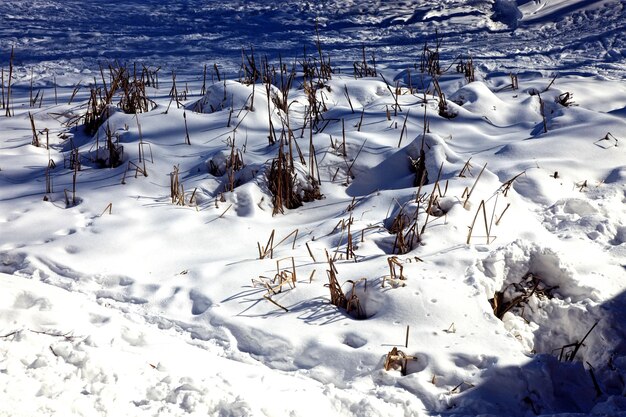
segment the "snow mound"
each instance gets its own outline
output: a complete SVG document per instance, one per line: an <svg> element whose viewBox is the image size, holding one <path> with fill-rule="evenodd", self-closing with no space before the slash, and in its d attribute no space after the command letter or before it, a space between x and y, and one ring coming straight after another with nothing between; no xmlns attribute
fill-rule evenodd
<svg viewBox="0 0 626 417"><path fill-rule="evenodd" d="M200 113L212 113L224 110L230 110L234 112L238 112L242 110L254 110L259 108L268 111L268 95L265 85L255 84L245 84L232 80L225 80L224 82L212 84L207 87L206 92L200 99L186 106L190 110ZM270 85L269 104L271 110L275 107L273 103L277 98L281 96L280 90Z"/></svg>
<svg viewBox="0 0 626 417"><path fill-rule="evenodd" d="M433 183L437 178L439 171L441 170L440 180L446 180L458 174L462 168L465 161L454 151L450 147L440 135L433 133L429 133L417 137L407 146L406 150L413 161L417 161L420 157L420 151L422 148L422 141L423 141L425 152L425 166L428 173L428 182Z"/></svg>
<svg viewBox="0 0 626 417"><path fill-rule="evenodd" d="M349 194L360 195L365 195L380 189L397 189L410 188L420 183L416 176L416 170L420 163L422 144L424 151L424 164L427 172L426 183L434 183L440 170L442 181L450 178L459 172L463 166L463 161L459 155L454 152L441 136L434 133L428 133L424 136L418 135L404 148L391 154L385 158L377 165L362 171L356 177L348 189Z"/></svg>
<svg viewBox="0 0 626 417"><path fill-rule="evenodd" d="M502 127L534 122L535 124L539 116L539 109L537 103L530 96L520 102L515 102L505 101L494 93L484 82L476 81L460 88L449 97L449 100L459 105L464 109L473 114L485 118L496 125Z"/></svg>
<svg viewBox="0 0 626 417"><path fill-rule="evenodd" d="M324 99L330 108L341 108L364 109L381 98L389 96L390 94L385 83L379 80L372 78L370 82L365 83L356 79L339 78L329 80L325 83L327 88L319 91L324 95Z"/></svg>

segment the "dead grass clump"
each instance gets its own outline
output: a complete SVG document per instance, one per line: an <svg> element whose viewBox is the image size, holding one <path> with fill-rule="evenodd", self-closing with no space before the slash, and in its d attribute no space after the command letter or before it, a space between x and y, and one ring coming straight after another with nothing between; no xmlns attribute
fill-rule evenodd
<svg viewBox="0 0 626 417"><path fill-rule="evenodd" d="M317 129L320 122L324 120L323 113L328 110L326 103L327 99L326 93L331 91L330 87L322 82L311 78L307 79L305 75L303 83L303 89L306 95L308 104L304 120L309 122L311 129Z"/></svg>
<svg viewBox="0 0 626 417"><path fill-rule="evenodd" d="M118 76L121 78L121 97L118 106L124 113L133 114L147 112L156 107L156 103L152 102L147 96L146 91L146 83L140 79L132 78L128 77L125 69L119 69L124 72Z"/></svg>
<svg viewBox="0 0 626 417"><path fill-rule="evenodd" d="M348 280L347 283L351 284L351 288L348 294L347 300L347 304L346 309L347 313L358 319L363 319L367 318L366 313L363 307L357 294L357 285L364 281L364 286L365 292L367 289L367 278L362 278L356 281Z"/></svg>
<svg viewBox="0 0 626 417"><path fill-rule="evenodd" d="M261 72L257 66L255 57L254 50L251 46L249 55L242 47L242 63L240 69L240 82L247 85L251 85L254 84L261 79Z"/></svg>
<svg viewBox="0 0 626 417"><path fill-rule="evenodd" d="M111 129L108 123L105 129L106 140L103 148L100 147L99 132L97 133L95 145L95 151L90 150L93 155L94 151L96 155L91 157L91 160L96 163L99 167L106 168L114 168L119 166L123 163L124 155L124 147L120 142L119 134L114 134Z"/></svg>
<svg viewBox="0 0 626 417"><path fill-rule="evenodd" d="M277 271L273 278L262 276L252 280L252 285L255 287L263 287L268 291L262 296L267 300L287 312L289 311L287 308L281 305L271 297L280 293L286 285L291 289L296 287L297 276L296 272L295 261L293 257L276 260L276 267ZM281 267L281 263L288 260L291 260L290 265L286 267Z"/></svg>
<svg viewBox="0 0 626 417"><path fill-rule="evenodd" d="M190 206L194 204L194 200L196 197L197 188L193 191L188 202L186 199L185 190L183 185L180 181L179 176L179 166L174 166L173 170L170 174L170 191L171 203L182 206L190 205Z"/></svg>
<svg viewBox="0 0 626 417"><path fill-rule="evenodd" d="M433 82L435 87L435 90L439 98L438 107L438 114L442 117L448 119L452 119L456 117L457 113L452 110L449 106L446 98L438 82L437 78L433 78Z"/></svg>
<svg viewBox="0 0 626 417"><path fill-rule="evenodd" d="M498 192L502 192L502 193L505 197L509 194L508 193L512 187L515 180L522 176L526 174L526 171L523 171L513 177L502 184L501 187L496 191Z"/></svg>
<svg viewBox="0 0 626 417"><path fill-rule="evenodd" d="M263 259L269 254L270 259L274 258L273 257L274 242L275 230L272 230L271 234L265 247L261 246L260 242L257 242L257 245L259 253L259 259Z"/></svg>
<svg viewBox="0 0 626 417"><path fill-rule="evenodd" d="M152 68L142 64L141 80L144 84L144 85L148 87L159 88L159 82L158 73L162 67Z"/></svg>
<svg viewBox="0 0 626 417"><path fill-rule="evenodd" d="M495 316L501 320L507 312L511 312L523 318L525 307L532 296L542 299L546 298L553 299L553 292L559 286L548 286L537 276L529 272L521 278L520 282L507 285L504 289L495 293L493 298L488 300L491 306Z"/></svg>
<svg viewBox="0 0 626 417"><path fill-rule="evenodd" d="M393 219L391 223L387 228L388 232L392 234L396 234L401 232L406 226L410 220L403 207Z"/></svg>
<svg viewBox="0 0 626 417"><path fill-rule="evenodd" d="M296 179L296 175L289 166L286 155L280 146L278 157L271 162L271 166L267 176L270 191L272 195L272 200L274 208L273 214L284 213L283 208L292 209L302 206L302 199L299 194L295 192Z"/></svg>
<svg viewBox="0 0 626 417"><path fill-rule="evenodd" d="M294 165L293 156L288 157L281 144L279 148L278 157L272 160L267 176L268 187L272 197L272 202L274 207L273 214L284 213L284 208L293 209L302 206L303 203L313 201L322 198L318 182L314 179L308 176L303 180L297 175Z"/></svg>
<svg viewBox="0 0 626 417"><path fill-rule="evenodd" d="M128 173L134 171L134 176L136 179L140 173L145 177L148 177L148 174L146 162L148 161L147 157L145 153L145 148L147 147L150 154L150 162L154 164L154 160L152 152L151 144L143 140L143 136L141 126L138 115L135 115L137 123L138 133L139 137L138 150L138 160L136 164L134 161L128 161L127 169L125 171L121 183L124 184Z"/></svg>
<svg viewBox="0 0 626 417"><path fill-rule="evenodd" d="M581 340L573 343L564 345L560 348L554 349L552 353L559 351L559 361L564 361L573 362L579 350L583 346L585 341L598 324L598 322L596 322L585 335ZM599 390L594 374L591 372L592 378L597 391Z"/></svg>
<svg viewBox="0 0 626 417"><path fill-rule="evenodd" d="M422 240L421 236L423 232L419 227L419 216L423 211L422 207L424 203L423 199L418 199L418 202L409 206L406 204L400 208L396 215L392 219L390 224L386 227L390 234L396 235L391 252L393 254L398 254L402 255L411 252L414 248L420 244Z"/></svg>
<svg viewBox="0 0 626 417"><path fill-rule="evenodd" d="M332 259L328 257L329 268L327 271L329 281L328 286L331 298L331 303L339 308L346 310L347 313L358 320L360 320L368 318L357 294L357 285L364 281L364 291L367 290L367 278L362 278L356 281L348 280L347 283L351 284L351 288L347 295L343 291L337 279L337 270Z"/></svg>
<svg viewBox="0 0 626 417"><path fill-rule="evenodd" d="M433 199L429 199L429 204L426 209L426 213L430 216L435 217L441 217L446 215L448 211L442 207L441 202L439 195L433 193L431 195Z"/></svg>
<svg viewBox="0 0 626 417"><path fill-rule="evenodd" d="M383 277L382 283L381 287L385 288L385 283L388 282L393 286L405 286L406 277L403 274L403 266L401 262L397 256L387 257L390 272L389 275Z"/></svg>
<svg viewBox="0 0 626 417"><path fill-rule="evenodd" d="M225 191L234 191L235 188L242 184L245 180L236 175L246 166L244 162L243 152L240 148L236 147L235 136L233 131L233 136L227 139L227 144L230 149L228 153L220 151L207 161L208 172L212 175L218 177L228 176L227 181L224 185Z"/></svg>
<svg viewBox="0 0 626 417"><path fill-rule="evenodd" d="M108 107L110 103L105 96L103 97L101 88L97 87L92 87L90 91L90 97L87 104L87 109L85 115L83 116L84 120L84 126L85 132L89 135L95 134L103 123L105 122L109 115Z"/></svg>
<svg viewBox="0 0 626 417"><path fill-rule="evenodd" d="M232 192L237 185L235 173L239 171L244 168L243 156L242 152L237 148L237 149L233 146L231 149L231 153L229 159L227 160L228 180L228 190Z"/></svg>
<svg viewBox="0 0 626 417"><path fill-rule="evenodd" d="M427 73L433 76L437 76L441 74L440 56L440 52L439 52L442 40L438 37L438 32L436 32L436 38L434 47L429 46L427 40L424 44L421 55L419 68L421 73Z"/></svg>
<svg viewBox="0 0 626 417"><path fill-rule="evenodd" d="M405 254L411 251L421 240L417 223L417 213L411 217L409 217L402 208L394 218L388 230L390 233L395 235L395 238L392 253Z"/></svg>
<svg viewBox="0 0 626 417"><path fill-rule="evenodd" d="M507 203L505 207L498 216L497 212L500 195L502 195L506 198L516 179L525 174L525 170L503 183L496 191L493 196L486 200L481 200L469 229L466 243L470 244L474 229L482 211L482 219L485 229L485 235L480 237L486 237L488 245L497 237L492 235L493 225L498 226L501 222L507 210L511 207L511 203ZM462 198L466 198L462 207L469 209L469 199L482 173L486 167L486 163L478 176L471 190L465 189ZM487 203L495 197L492 208L489 209L490 214L488 215ZM558 171L554 176L558 178Z"/></svg>
<svg viewBox="0 0 626 417"><path fill-rule="evenodd" d="M475 81L475 73L473 60L471 56L470 56L465 60L461 58L457 64L456 69L457 73L461 73L464 75L467 82L470 83Z"/></svg>
<svg viewBox="0 0 626 417"><path fill-rule="evenodd" d="M329 268L327 271L329 282L328 286L330 293L331 300L331 304L344 309L347 307L347 300L343 291L337 279L337 271L333 260L329 258L328 260L329 264Z"/></svg>
<svg viewBox="0 0 626 417"><path fill-rule="evenodd" d="M102 86L100 86L95 78L87 105L87 110L84 116L84 124L86 132L91 135L95 134L99 128L106 120L110 114L109 106L111 106L116 95L120 97L116 107L128 114L136 114L150 111L156 107L156 103L147 97L146 86L158 83L157 70L151 70L144 66L141 76L137 78L136 65L132 71L127 67L119 65L115 66L109 65L109 85L107 83L103 68L100 68Z"/></svg>
<svg viewBox="0 0 626 417"><path fill-rule="evenodd" d="M354 61L353 66L354 75L355 79L367 77L375 77L377 76L375 55L372 55L372 65L370 66L367 61L366 56L365 46L363 44L362 49L362 61Z"/></svg>
<svg viewBox="0 0 626 417"><path fill-rule="evenodd" d="M564 107L576 106L576 104L573 100L573 93L567 92L565 92L556 97L555 100L557 103Z"/></svg>
<svg viewBox="0 0 626 417"><path fill-rule="evenodd" d="M417 358L413 356L408 355L402 351L400 351L397 347L393 347L390 352L386 356L384 367L387 372L391 369L399 369L402 376L406 376L407 372L407 366L409 360L417 360Z"/></svg>
<svg viewBox="0 0 626 417"><path fill-rule="evenodd" d="M333 72L333 68L331 62L330 56L328 55L325 57L322 51L322 44L320 39L319 30L319 26L316 18L315 32L316 36L316 41L317 57L312 57L313 65L309 65L309 68L314 70L314 72L320 82L325 81L331 79ZM306 52L304 55L306 56Z"/></svg>
<svg viewBox="0 0 626 417"><path fill-rule="evenodd" d="M280 68L280 82L275 82L280 90L280 94L271 95L272 101L276 107L282 111L287 114L289 110L289 100L288 102L289 92L291 91L293 82L296 76L295 69L288 72L286 66L283 66L281 61ZM265 85L267 85L268 97L270 96L269 91L269 83Z"/></svg>
<svg viewBox="0 0 626 417"><path fill-rule="evenodd" d="M394 254L407 254L422 242L422 236L425 232L428 225L438 218L446 215L449 208L444 208L440 202L440 198L445 197L448 189L447 181L444 188L440 187L440 180L443 168L443 162L439 170L437 178L430 194L422 192L423 182L419 185L414 202L405 203L397 213L390 224L387 229L390 233L396 235L392 252ZM425 215L420 229L419 225L419 219L421 214Z"/></svg>

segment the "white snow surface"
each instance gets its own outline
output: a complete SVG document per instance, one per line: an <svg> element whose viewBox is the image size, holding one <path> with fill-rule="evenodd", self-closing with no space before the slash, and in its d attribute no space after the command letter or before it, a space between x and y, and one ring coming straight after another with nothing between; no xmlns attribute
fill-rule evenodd
<svg viewBox="0 0 626 417"><path fill-rule="evenodd" d="M15 47L10 109L0 108L0 416L535 416L626 415L626 163L625 4L617 0L444 1L287 1L279 6L259 1L119 1L115 9L99 2L6 0L0 3L0 60L3 70L3 106L7 98L10 48ZM291 88L242 81L239 69L242 46L277 65L279 52L290 69L303 46L317 59L315 18L323 50L333 56L334 75L316 81L321 117L313 129L308 116L310 83L303 81L300 63ZM116 61L159 67L159 85L146 86L151 111L130 115L119 109L120 92L113 97L103 124L91 135L82 124L92 86L110 82L109 65ZM319 198L275 214L268 178L281 143L294 154L294 191L302 198L312 193L312 178L319 182ZM436 28L442 36L442 73L438 82L448 102L444 118L431 76L420 71L419 57L426 39L432 47ZM353 77L353 60L362 60L361 44L376 55L377 77ZM347 299L358 300L361 315L332 304L328 278L335 276ZM459 54L477 65L474 82L454 70ZM408 355L405 375L398 365L384 368L393 347ZM413 164L423 156L427 181L419 188ZM112 167L107 135L116 145L120 163ZM420 236L402 250L402 234L408 242L412 223ZM173 69L181 103L171 99ZM497 318L494 297L510 307ZM277 288L276 275L295 278ZM170 194L176 171L178 196ZM510 72L516 74L519 88L513 90Z"/></svg>

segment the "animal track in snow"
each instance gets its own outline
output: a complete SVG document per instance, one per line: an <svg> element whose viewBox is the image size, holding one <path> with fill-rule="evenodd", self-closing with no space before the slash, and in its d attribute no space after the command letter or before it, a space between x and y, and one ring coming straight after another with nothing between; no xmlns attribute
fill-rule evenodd
<svg viewBox="0 0 626 417"><path fill-rule="evenodd" d="M54 234L58 236L67 236L76 233L76 229L70 228L68 229L61 229L55 232Z"/></svg>

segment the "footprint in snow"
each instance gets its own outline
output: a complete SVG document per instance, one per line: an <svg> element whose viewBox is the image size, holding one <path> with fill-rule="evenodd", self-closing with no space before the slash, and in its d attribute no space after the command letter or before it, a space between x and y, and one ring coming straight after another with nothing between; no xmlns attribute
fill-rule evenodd
<svg viewBox="0 0 626 417"><path fill-rule="evenodd" d="M61 229L55 232L54 234L58 236L67 236L76 233L76 230L72 228L68 229Z"/></svg>
<svg viewBox="0 0 626 417"><path fill-rule="evenodd" d="M192 315L201 315L213 305L210 299L201 293L195 290L191 290L189 296L193 303L192 306Z"/></svg>
<svg viewBox="0 0 626 417"><path fill-rule="evenodd" d="M236 194L237 201L236 212L238 216L243 217L251 217L254 213L254 204L252 198L248 192L240 190Z"/></svg>
<svg viewBox="0 0 626 417"><path fill-rule="evenodd" d="M51 310L52 305L48 299L42 297L38 297L31 293L27 292L23 292L16 297L13 307L17 309L30 309L36 307L41 311Z"/></svg>
<svg viewBox="0 0 626 417"><path fill-rule="evenodd" d="M614 237L609 243L614 246L618 246L624 243L626 243L626 226L618 226Z"/></svg>
<svg viewBox="0 0 626 417"><path fill-rule="evenodd" d="M479 355L463 354L459 353L454 360L455 366L466 369L471 369L476 368L481 370L489 368L495 365L499 360L495 357L487 356L483 355Z"/></svg>
<svg viewBox="0 0 626 417"><path fill-rule="evenodd" d="M357 349L367 344L367 340L364 338L356 334L352 333L349 333L344 336L343 344L344 344L355 349Z"/></svg>
<svg viewBox="0 0 626 417"><path fill-rule="evenodd" d="M110 322L111 318L107 316L97 314L93 313L88 314L89 318L89 322L97 327L99 327Z"/></svg>
<svg viewBox="0 0 626 417"><path fill-rule="evenodd" d="M69 245L64 248L67 254L76 254L80 252L80 250L77 246Z"/></svg>
<svg viewBox="0 0 626 417"><path fill-rule="evenodd" d="M127 327L123 327L120 334L123 340L127 342L129 345L138 347L139 346L144 346L147 344L146 335L141 331L136 329L132 329Z"/></svg>

